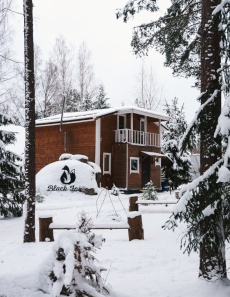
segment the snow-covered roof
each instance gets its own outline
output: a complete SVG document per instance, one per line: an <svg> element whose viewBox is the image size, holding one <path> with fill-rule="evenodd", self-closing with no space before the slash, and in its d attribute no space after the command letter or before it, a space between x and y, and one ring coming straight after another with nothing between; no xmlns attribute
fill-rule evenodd
<svg viewBox="0 0 230 297"><path fill-rule="evenodd" d="M141 151L141 153L151 156L156 157L168 157L165 155L160 153L152 152L145 151Z"/></svg>
<svg viewBox="0 0 230 297"><path fill-rule="evenodd" d="M122 106L124 107L111 108L94 110L77 112L72 112L64 113L63 116L62 122L65 123L94 120L110 114L121 114L133 113L153 118L160 119L164 121L166 121L170 118L168 116L158 113L154 111L144 109L132 106ZM57 114L57 115L44 118L36 120L36 124L37 126L44 125L51 125L60 124L61 118L61 114Z"/></svg>
<svg viewBox="0 0 230 297"><path fill-rule="evenodd" d="M153 152L145 151L141 151L141 153L154 157L161 158L166 158L171 162L173 162L169 156L165 155L165 154Z"/></svg>

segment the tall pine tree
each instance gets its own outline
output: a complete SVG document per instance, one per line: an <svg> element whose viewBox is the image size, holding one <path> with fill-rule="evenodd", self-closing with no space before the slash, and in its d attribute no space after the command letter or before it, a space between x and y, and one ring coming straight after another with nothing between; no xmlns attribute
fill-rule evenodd
<svg viewBox="0 0 230 297"><path fill-rule="evenodd" d="M184 104L180 109L178 106L178 99L174 98L172 101L171 106L167 101L165 105L165 109L166 113L170 118L168 122L166 122L166 129L163 134L162 149L165 154L174 162L171 168L170 166L169 173L167 169L168 177L172 182L175 189L179 186L188 182L191 180L191 176L190 171L192 165L189 156L187 152L180 152L179 146L180 140L186 130L187 126L185 119L184 108Z"/></svg>
<svg viewBox="0 0 230 297"><path fill-rule="evenodd" d="M107 94L105 93L104 86L101 84L99 87L98 93L95 99L93 105L95 110L96 109L103 109L108 108L111 106L106 102L110 99L106 97Z"/></svg>
<svg viewBox="0 0 230 297"><path fill-rule="evenodd" d="M82 102L81 103L80 93L75 89L73 89L69 91L66 97L65 107L65 111L68 112L76 112L81 110L81 106Z"/></svg>
<svg viewBox="0 0 230 297"><path fill-rule="evenodd" d="M93 110L93 100L91 96L87 91L84 98L84 99L81 105L81 111L86 111Z"/></svg>
<svg viewBox="0 0 230 297"><path fill-rule="evenodd" d="M136 54L146 54L150 48L154 47L166 56L165 65L171 67L176 75L192 76L196 78L196 85L200 87L201 93L199 100L200 106L195 119L189 126L183 139L182 149L185 149L189 142L189 135L194 128L198 127L200 135L201 155L200 153L201 176L191 184L189 184L182 189L182 196L172 217L168 224L173 228L177 226L177 221L186 221L188 225L187 231L183 242L188 252L195 250L200 252L200 271L199 276L209 280L226 278L225 240L229 239L228 224L228 216L224 215L229 212L229 198L224 192L221 182L230 180L229 167L229 143L230 127L229 123L230 109L229 95L222 111L221 110L221 92L229 93L229 59L230 55L229 48L230 44L229 35L230 31L229 24L229 18L230 8L229 1L211 0L192 1L188 0L173 0L165 15L150 23L141 25L133 30L132 45ZM123 10L118 11L117 16L122 17L126 21L132 16L144 9L153 12L158 11L157 0L130 0ZM221 135L226 143L223 158L221 144ZM224 178L223 171L227 172ZM223 178L220 179L220 172Z"/></svg>
<svg viewBox="0 0 230 297"><path fill-rule="evenodd" d="M32 0L23 0L24 20L24 53L25 75L25 131L26 135L25 156L25 192L27 203L27 209L25 223L24 238L24 242L35 242L35 194L36 190L35 181L35 95L34 72L34 55L33 32L33 5Z"/></svg>
<svg viewBox="0 0 230 297"><path fill-rule="evenodd" d="M11 216L17 216L17 217L22 215L22 207L25 200L24 189L24 174L22 169L22 165L19 165L19 162L23 162L22 161L21 157L7 150L7 145L14 143L15 139L15 133L4 130L4 126L8 125L12 123L11 119L4 115L0 114L0 216L8 217Z"/></svg>

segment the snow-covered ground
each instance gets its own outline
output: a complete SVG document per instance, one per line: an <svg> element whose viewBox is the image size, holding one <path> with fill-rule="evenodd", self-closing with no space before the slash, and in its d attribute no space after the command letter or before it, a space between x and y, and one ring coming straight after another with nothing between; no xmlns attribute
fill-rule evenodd
<svg viewBox="0 0 230 297"><path fill-rule="evenodd" d="M99 230L95 232L100 233L107 239L97 254L100 263L109 270L103 275L106 280L113 288L113 297L170 297L226 297L230 295L230 288L219 283L208 283L197 279L199 260L198 255L194 253L189 257L180 250L180 239L186 226L182 226L174 232L161 228L171 214L173 206L158 205L140 206L142 214L145 240L128 241L128 230ZM0 219L0 297L38 297L49 296L47 274L49 270L53 243L49 242L44 243L38 242L38 217L44 215L52 215L54 223L76 223L79 211L84 210L96 221L107 225L111 222L122 221L126 222L126 212L128 208L129 195L120 195L121 202L116 195L109 195L104 189L100 196L87 196L83 193L73 192L54 192L47 196L44 202L36 204L36 223L37 243L22 244L23 236L24 218ZM174 193L160 193L159 200L174 199ZM55 231L54 236L56 239L61 231ZM228 266L230 254L227 250Z"/></svg>

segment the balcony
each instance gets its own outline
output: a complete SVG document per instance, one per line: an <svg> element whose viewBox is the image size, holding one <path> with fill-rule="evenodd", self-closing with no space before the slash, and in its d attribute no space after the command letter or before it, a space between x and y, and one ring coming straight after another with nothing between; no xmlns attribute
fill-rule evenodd
<svg viewBox="0 0 230 297"><path fill-rule="evenodd" d="M144 132L135 130L127 129L117 129L119 130L115 130L115 142L119 142L128 143L136 145L155 146L160 147L160 135L155 133Z"/></svg>

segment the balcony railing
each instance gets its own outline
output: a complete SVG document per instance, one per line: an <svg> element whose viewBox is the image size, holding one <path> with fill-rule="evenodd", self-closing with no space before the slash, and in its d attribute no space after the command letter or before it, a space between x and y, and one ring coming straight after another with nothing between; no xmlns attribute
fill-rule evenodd
<svg viewBox="0 0 230 297"><path fill-rule="evenodd" d="M120 142L134 144L150 146L160 146L160 135L155 133L143 132L135 130L127 129L117 129L119 130L115 130L115 142Z"/></svg>

